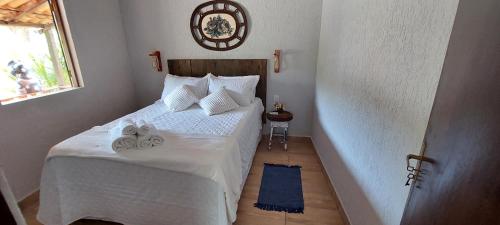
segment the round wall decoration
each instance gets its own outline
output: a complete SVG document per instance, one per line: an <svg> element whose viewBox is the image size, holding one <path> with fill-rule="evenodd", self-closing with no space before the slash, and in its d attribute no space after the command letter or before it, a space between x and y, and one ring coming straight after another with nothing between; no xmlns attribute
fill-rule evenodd
<svg viewBox="0 0 500 225"><path fill-rule="evenodd" d="M211 50L220 51L225 51L237 48L245 41L248 31L248 22L243 8L237 3L227 0L213 0L199 5L194 11L191 18L190 26L192 35L196 42L203 47Z"/></svg>

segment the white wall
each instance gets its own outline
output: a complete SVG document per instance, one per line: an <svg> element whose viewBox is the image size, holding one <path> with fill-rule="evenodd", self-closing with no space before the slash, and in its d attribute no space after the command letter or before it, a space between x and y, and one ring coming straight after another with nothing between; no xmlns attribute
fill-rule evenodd
<svg viewBox="0 0 500 225"><path fill-rule="evenodd" d="M313 128L313 139L322 161L337 190L340 199L353 225L399 224L403 212L409 189L404 186L406 174L405 156L410 153L418 153L422 142L440 74L457 6L458 0L423 1L403 0L332 0L324 1L316 85L316 110Z"/></svg>
<svg viewBox="0 0 500 225"><path fill-rule="evenodd" d="M122 0L120 2L134 76L137 94L140 105L145 106L160 98L164 74L153 72L150 60L147 56L148 51L159 49L163 55L163 60L182 58L268 58L268 110L273 102L273 95L278 94L280 98L295 115L290 130L291 135L302 135L309 136L311 132L311 121L313 109L314 90L321 14L322 0L264 0L238 1L245 9L251 25L248 37L244 44L235 50L223 52L210 51L199 46L192 37L189 28L190 18L194 9L206 0L150 0L146 1L138 0ZM282 72L277 76L272 69L272 58L275 49L282 49L283 62Z"/></svg>
<svg viewBox="0 0 500 225"><path fill-rule="evenodd" d="M65 0L66 9L85 85L82 89L67 92L0 107L0 163L5 166L7 178L18 200L38 189L42 166L46 155L50 147L67 138L93 126L102 124L136 109L136 100L134 94L134 88L129 65L118 0Z"/></svg>

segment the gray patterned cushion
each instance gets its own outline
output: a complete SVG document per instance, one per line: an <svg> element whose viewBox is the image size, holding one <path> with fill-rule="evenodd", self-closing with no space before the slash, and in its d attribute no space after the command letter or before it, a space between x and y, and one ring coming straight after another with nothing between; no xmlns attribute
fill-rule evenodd
<svg viewBox="0 0 500 225"><path fill-rule="evenodd" d="M174 90L163 99L164 102L168 109L173 112L183 111L191 106L200 100L197 97L190 89L187 85L182 85Z"/></svg>
<svg viewBox="0 0 500 225"><path fill-rule="evenodd" d="M233 110L239 107L239 105L233 100L224 87L223 87L218 90L212 93L204 98L200 100L199 104L206 114L210 116L219 114Z"/></svg>

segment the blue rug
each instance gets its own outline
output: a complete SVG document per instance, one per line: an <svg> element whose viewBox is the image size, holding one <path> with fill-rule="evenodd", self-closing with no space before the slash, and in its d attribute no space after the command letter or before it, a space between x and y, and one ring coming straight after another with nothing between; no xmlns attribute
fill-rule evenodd
<svg viewBox="0 0 500 225"><path fill-rule="evenodd" d="M300 166L293 166L270 164L265 163L260 189L259 193L258 202L254 204L257 208L269 211L276 211L292 213L304 213L304 204L302 187Z"/></svg>

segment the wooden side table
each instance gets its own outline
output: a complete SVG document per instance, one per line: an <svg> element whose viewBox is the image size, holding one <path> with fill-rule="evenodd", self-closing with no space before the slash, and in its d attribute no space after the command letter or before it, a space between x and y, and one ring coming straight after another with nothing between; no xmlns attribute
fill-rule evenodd
<svg viewBox="0 0 500 225"><path fill-rule="evenodd" d="M267 119L271 122L270 125L271 129L270 131L270 135L268 147L269 151L271 150L272 144L272 140L273 136L283 137L281 143L285 145L284 146L285 151L287 151L287 146L288 134L289 120L290 122L293 118L293 114L287 111L281 111L279 112L270 112L266 114ZM275 133L275 131L280 129L283 131L280 133Z"/></svg>

